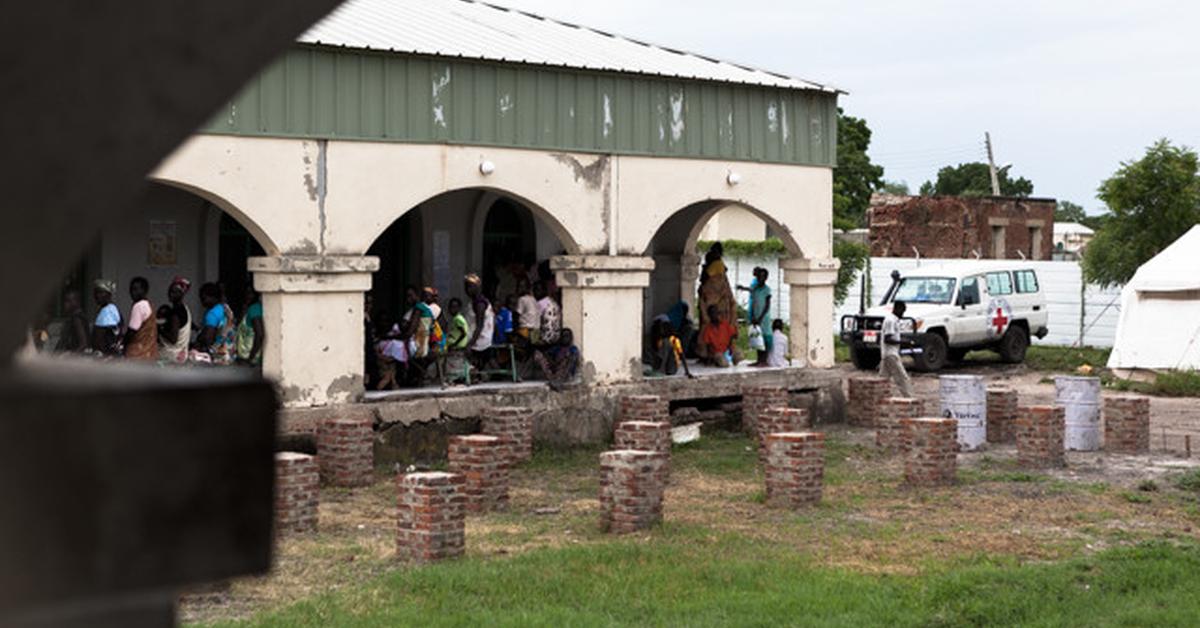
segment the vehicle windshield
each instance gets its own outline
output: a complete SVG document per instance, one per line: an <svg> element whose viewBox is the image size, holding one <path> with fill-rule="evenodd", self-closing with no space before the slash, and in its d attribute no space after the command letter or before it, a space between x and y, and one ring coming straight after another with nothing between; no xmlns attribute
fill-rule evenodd
<svg viewBox="0 0 1200 628"><path fill-rule="evenodd" d="M893 302L898 300L908 303L922 303L945 304L950 303L953 295L956 279L940 277L907 277L902 279L895 293L892 298Z"/></svg>

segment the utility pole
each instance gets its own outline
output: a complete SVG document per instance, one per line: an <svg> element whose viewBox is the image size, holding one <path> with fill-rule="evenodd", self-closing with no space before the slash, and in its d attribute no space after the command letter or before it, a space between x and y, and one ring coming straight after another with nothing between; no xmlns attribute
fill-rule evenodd
<svg viewBox="0 0 1200 628"><path fill-rule="evenodd" d="M993 150L989 132L985 132L985 141L989 166L991 187L993 196L1000 196L1000 190L995 162L993 154Z"/></svg>

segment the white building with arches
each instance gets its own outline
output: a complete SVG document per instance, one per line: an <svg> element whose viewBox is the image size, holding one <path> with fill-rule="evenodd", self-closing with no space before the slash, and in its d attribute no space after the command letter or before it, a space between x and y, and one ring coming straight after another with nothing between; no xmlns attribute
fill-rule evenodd
<svg viewBox="0 0 1200 628"><path fill-rule="evenodd" d="M791 352L798 367L833 366L832 170L836 159L836 90L816 83L700 57L469 0L414 2L351 0L312 29L225 108L154 170L144 206L106 229L85 273L119 280L146 274L160 291L175 273L232 283L248 271L262 296L267 337L263 371L278 381L285 405L296 408L353 402L363 395L363 300L368 290L388 306L407 284L437 286L445 299L462 293L462 276L513 259L549 259L563 293L564 324L575 331L586 383L600 385L639 380L644 323L680 299L692 300L700 263L695 246L708 219L734 204L755 214L788 249L783 280L790 286ZM147 260L146 238L169 239L172 255Z"/></svg>

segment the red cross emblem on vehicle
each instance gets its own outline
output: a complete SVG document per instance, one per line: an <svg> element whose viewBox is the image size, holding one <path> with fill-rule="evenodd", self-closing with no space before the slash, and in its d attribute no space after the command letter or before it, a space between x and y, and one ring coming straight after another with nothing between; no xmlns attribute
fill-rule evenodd
<svg viewBox="0 0 1200 628"><path fill-rule="evenodd" d="M995 317L990 321L995 327L997 336L1001 334L1009 320L1004 314L1002 308L997 307Z"/></svg>

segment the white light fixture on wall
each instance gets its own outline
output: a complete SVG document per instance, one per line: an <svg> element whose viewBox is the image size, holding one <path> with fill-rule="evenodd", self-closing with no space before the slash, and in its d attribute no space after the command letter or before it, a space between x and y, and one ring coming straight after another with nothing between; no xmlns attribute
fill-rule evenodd
<svg viewBox="0 0 1200 628"><path fill-rule="evenodd" d="M483 160L479 165L479 171L481 174L486 176L492 174L496 169L495 165L492 161L488 160Z"/></svg>
<svg viewBox="0 0 1200 628"><path fill-rule="evenodd" d="M728 186L735 186L739 184L742 180L742 176L738 173L734 171L729 171L726 178Z"/></svg>

